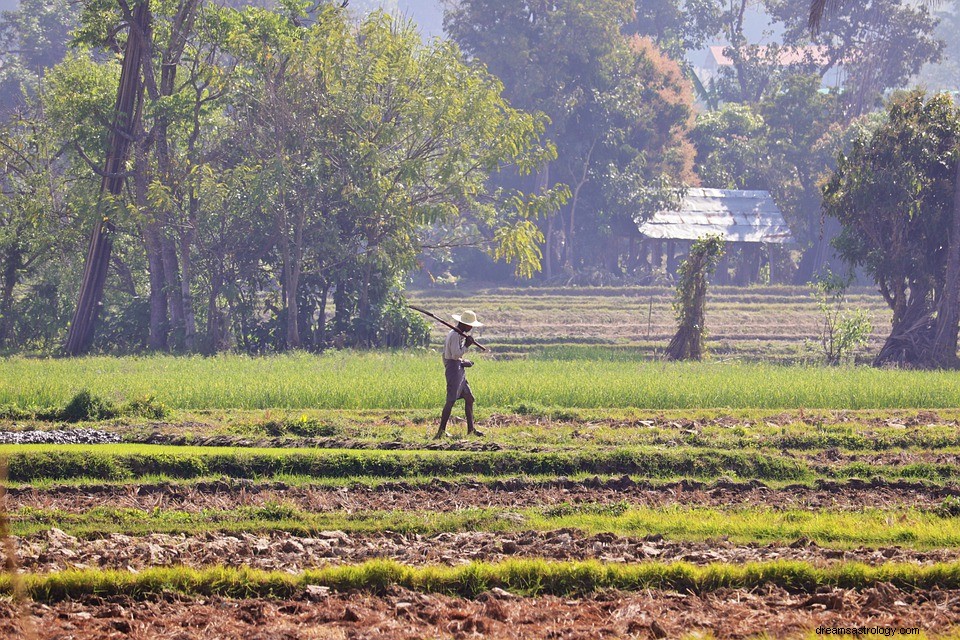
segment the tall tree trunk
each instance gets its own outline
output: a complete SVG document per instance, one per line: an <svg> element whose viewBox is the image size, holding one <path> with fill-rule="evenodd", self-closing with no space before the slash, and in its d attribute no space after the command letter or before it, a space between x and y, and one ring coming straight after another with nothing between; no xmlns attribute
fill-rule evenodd
<svg viewBox="0 0 960 640"><path fill-rule="evenodd" d="M15 245L7 255L3 268L3 275L2 290L0 290L0 348L5 346L12 331L13 319L12 315L13 291L17 282L17 274L22 264L22 252Z"/></svg>
<svg viewBox="0 0 960 640"><path fill-rule="evenodd" d="M221 329L221 316L217 301L222 283L222 275L221 271L218 267L211 276L211 287L207 307L207 334L209 342L209 349L210 353L215 353L219 351L222 342Z"/></svg>
<svg viewBox="0 0 960 640"><path fill-rule="evenodd" d="M958 328L960 328L960 161L958 161L955 181L952 223L948 235L948 251L944 291L938 303L932 358L936 366L954 368L958 365L957 355L958 339Z"/></svg>
<svg viewBox="0 0 960 640"><path fill-rule="evenodd" d="M184 329L184 315L179 272L179 264L175 242L165 234L161 234L161 243L164 280L164 289L166 294L170 323L168 338L168 346L178 350L182 348ZM169 340L171 335L174 341Z"/></svg>
<svg viewBox="0 0 960 640"><path fill-rule="evenodd" d="M137 4L132 17L134 23L129 30L115 107L115 120L110 133L100 190L101 195L107 193L117 196L121 193L124 181L122 172L139 111L138 106L141 100L143 89L140 77L143 54L147 44L142 36L149 35L151 18L148 1L143 0ZM98 211L87 254L76 307L69 329L64 349L68 355L78 355L87 351L92 343L112 248L111 234L114 228L108 217Z"/></svg>
<svg viewBox="0 0 960 640"><path fill-rule="evenodd" d="M584 159L580 176L574 175L571 168L571 175L576 181L576 185L573 192L569 218L569 224L564 253L564 267L572 270L573 254L573 250L575 231L575 214L579 198L579 194L582 188L588 181L588 176L592 154L598 141L596 138L592 143Z"/></svg>
<svg viewBox="0 0 960 640"><path fill-rule="evenodd" d="M199 202L192 190L189 203L189 217L186 231L180 234L181 282L181 297L184 314L183 318L184 328L184 343L188 352L196 352L196 322L193 298L191 288L193 267L192 260L192 247L196 239Z"/></svg>
<svg viewBox="0 0 960 640"><path fill-rule="evenodd" d="M549 280L553 277L554 233L554 214L548 214L545 247L545 274L547 279Z"/></svg>
<svg viewBox="0 0 960 640"><path fill-rule="evenodd" d="M367 255L365 262L362 282L358 300L358 309L357 313L360 321L361 333L359 337L361 346L370 346L372 339L373 328L370 317L370 310L369 287L373 268L372 256Z"/></svg>
<svg viewBox="0 0 960 640"><path fill-rule="evenodd" d="M144 243L146 251L149 282L149 302L150 310L148 348L152 350L165 350L167 346L167 298L166 294L164 268L159 230L155 222L146 222L143 229Z"/></svg>
<svg viewBox="0 0 960 640"><path fill-rule="evenodd" d="M282 247L284 296L286 311L286 345L288 349L295 349L300 348L302 344L299 328L299 305L297 297L301 267L303 222L303 214L298 212L297 218L294 222L294 239L290 240L286 210L288 204L282 195L280 205L286 211L282 216Z"/></svg>
<svg viewBox="0 0 960 640"><path fill-rule="evenodd" d="M142 233L147 261L149 285L149 308L148 349L153 350L165 350L168 344L167 339L168 322L164 267L162 255L161 229L156 220L149 214L148 191L149 174L148 163L148 149L149 143L143 139L135 148L134 177L134 195L135 203L140 210L148 212L148 216L142 225Z"/></svg>
<svg viewBox="0 0 960 640"><path fill-rule="evenodd" d="M319 302L319 309L318 328L316 344L316 348L319 350L326 348L326 316L327 300L331 283L325 281L323 285Z"/></svg>

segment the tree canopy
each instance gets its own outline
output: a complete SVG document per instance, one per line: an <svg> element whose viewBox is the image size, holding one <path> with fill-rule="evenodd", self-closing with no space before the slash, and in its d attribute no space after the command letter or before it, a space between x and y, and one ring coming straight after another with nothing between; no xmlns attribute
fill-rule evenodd
<svg viewBox="0 0 960 640"><path fill-rule="evenodd" d="M918 90L893 97L887 107L883 121L873 128L862 128L849 153L840 155L837 169L825 188L825 212L839 220L843 228L835 243L844 258L854 266L861 267L874 279L894 314L891 332L875 363L926 366L938 363L939 355L933 351L937 309L946 292L949 248L958 240L952 227L958 161L960 157L960 113L947 93L928 97ZM957 324L952 320L953 352L949 360L955 359Z"/></svg>

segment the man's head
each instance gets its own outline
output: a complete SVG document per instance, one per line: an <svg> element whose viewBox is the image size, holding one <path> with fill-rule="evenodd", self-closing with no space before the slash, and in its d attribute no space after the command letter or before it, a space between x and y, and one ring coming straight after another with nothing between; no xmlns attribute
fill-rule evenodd
<svg viewBox="0 0 960 640"><path fill-rule="evenodd" d="M452 317L458 324L458 329L461 331L466 332L475 327L484 326L479 321L475 313L471 310L466 310L461 314L453 314Z"/></svg>

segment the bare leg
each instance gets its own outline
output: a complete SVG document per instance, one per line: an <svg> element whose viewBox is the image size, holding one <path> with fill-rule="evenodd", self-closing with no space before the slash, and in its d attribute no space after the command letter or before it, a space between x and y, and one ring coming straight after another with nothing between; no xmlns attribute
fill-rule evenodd
<svg viewBox="0 0 960 640"><path fill-rule="evenodd" d="M472 398L467 398L465 401L465 411L467 423L467 433L468 435L472 434L478 436L483 436L483 433L475 429L474 425L473 406L474 402Z"/></svg>
<svg viewBox="0 0 960 640"><path fill-rule="evenodd" d="M440 439L446 435L446 427L448 422L454 405L454 402L447 402L443 407L439 429L434 439Z"/></svg>

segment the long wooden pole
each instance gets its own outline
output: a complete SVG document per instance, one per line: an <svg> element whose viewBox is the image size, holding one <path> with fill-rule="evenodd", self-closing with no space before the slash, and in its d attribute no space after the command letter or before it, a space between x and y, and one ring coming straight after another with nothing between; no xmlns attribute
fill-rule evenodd
<svg viewBox="0 0 960 640"><path fill-rule="evenodd" d="M64 348L67 355L76 356L88 351L92 343L112 250L113 223L102 208L104 194L120 195L125 181L124 169L143 92L143 85L140 74L145 43L143 36L149 33L150 17L148 0L140 0L134 9L125 51L115 107L115 122L110 132L97 209L97 219L92 233L77 303Z"/></svg>
<svg viewBox="0 0 960 640"><path fill-rule="evenodd" d="M408 307L421 313L435 320L457 332L464 337L468 337L468 334L457 327L432 313L424 309L409 304ZM479 343L474 340L474 345L482 351L487 351L487 349Z"/></svg>

